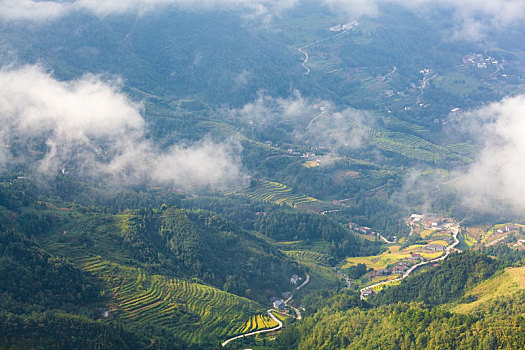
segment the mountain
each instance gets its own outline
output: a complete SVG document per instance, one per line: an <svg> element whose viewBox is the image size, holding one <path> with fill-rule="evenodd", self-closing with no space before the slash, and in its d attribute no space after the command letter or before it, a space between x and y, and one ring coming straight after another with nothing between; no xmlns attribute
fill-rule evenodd
<svg viewBox="0 0 525 350"><path fill-rule="evenodd" d="M270 349L347 349L523 348L523 275L525 232L522 167L525 52L522 2L500 0L473 2L310 0L191 1L5 0L0 5L0 349L46 348L187 349L242 348Z"/></svg>

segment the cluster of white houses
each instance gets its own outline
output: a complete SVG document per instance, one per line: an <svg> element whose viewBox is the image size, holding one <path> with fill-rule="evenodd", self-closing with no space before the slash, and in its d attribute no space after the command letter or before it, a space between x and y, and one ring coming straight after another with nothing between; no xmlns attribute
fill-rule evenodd
<svg viewBox="0 0 525 350"><path fill-rule="evenodd" d="M436 214L429 213L425 214L412 214L410 217L410 223L417 224L422 224L424 228L441 229L443 225L449 222L448 220L440 217Z"/></svg>
<svg viewBox="0 0 525 350"><path fill-rule="evenodd" d="M506 225L506 226L499 228L496 231L496 233L501 234L508 232L514 231L518 230L518 227L514 225Z"/></svg>

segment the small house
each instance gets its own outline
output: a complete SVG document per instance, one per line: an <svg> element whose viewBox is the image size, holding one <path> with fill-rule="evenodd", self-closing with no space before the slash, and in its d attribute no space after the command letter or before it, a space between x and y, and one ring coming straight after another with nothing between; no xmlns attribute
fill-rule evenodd
<svg viewBox="0 0 525 350"><path fill-rule="evenodd" d="M404 265L398 265L393 267L392 272L394 274L402 274L408 270L408 267Z"/></svg>
<svg viewBox="0 0 525 350"><path fill-rule="evenodd" d="M410 259L413 260L419 260L421 259L421 255L418 253L412 253Z"/></svg>
<svg viewBox="0 0 525 350"><path fill-rule="evenodd" d="M425 249L435 252L441 251L445 251L446 248L444 246L436 244L430 244L426 246Z"/></svg>
<svg viewBox="0 0 525 350"><path fill-rule="evenodd" d="M363 297L367 297L371 295L376 294L372 289L367 289L363 291L362 290L362 295Z"/></svg>
<svg viewBox="0 0 525 350"><path fill-rule="evenodd" d="M413 214L410 216L410 220L414 222L416 222L417 219L417 222L421 221L423 217L423 215L417 214Z"/></svg>
<svg viewBox="0 0 525 350"><path fill-rule="evenodd" d="M299 280L299 276L297 274L293 274L295 275L292 275L290 279L290 283L295 286L295 284L296 286Z"/></svg>
<svg viewBox="0 0 525 350"><path fill-rule="evenodd" d="M286 308L286 306L283 300L280 299L273 302L273 304L274 308L279 310L284 311Z"/></svg>
<svg viewBox="0 0 525 350"><path fill-rule="evenodd" d="M380 276L384 276L389 274L388 270L386 269L378 269L377 271L377 275Z"/></svg>
<svg viewBox="0 0 525 350"><path fill-rule="evenodd" d="M360 227L359 226L358 231L364 234L370 234L371 230L371 228L367 227Z"/></svg>

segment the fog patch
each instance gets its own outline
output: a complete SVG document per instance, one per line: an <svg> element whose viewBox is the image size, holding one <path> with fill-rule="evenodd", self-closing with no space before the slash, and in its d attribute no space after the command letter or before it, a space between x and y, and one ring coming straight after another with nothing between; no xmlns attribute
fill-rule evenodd
<svg viewBox="0 0 525 350"><path fill-rule="evenodd" d="M363 146L369 141L371 128L375 120L370 112L347 108L342 110L330 101L303 97L300 92L294 91L292 95L286 98L268 96L260 92L256 100L245 105L241 108L226 111L232 116L244 123L257 129L272 128L277 126L281 129L291 130L294 142L307 144L315 148L320 148L326 152L345 149L355 149Z"/></svg>
<svg viewBox="0 0 525 350"><path fill-rule="evenodd" d="M0 69L0 137L2 165L4 169L17 162L34 161L32 171L43 176L52 176L60 170L74 169L74 175L94 177L112 184L133 184L145 182L170 185L182 189L193 189L205 186L220 188L243 180L240 167L240 146L234 141L219 143L206 139L193 144L179 144L166 149L161 149L146 137L147 125L141 114L142 106L128 99L120 90L121 81L103 81L99 76L87 75L75 81L59 81L38 66L15 67Z"/></svg>
<svg viewBox="0 0 525 350"><path fill-rule="evenodd" d="M476 159L466 170L459 173L455 180L456 187L462 196L464 205L477 210L493 213L499 213L510 210L510 214L523 214L525 210L525 183L524 179L525 169L525 95L506 98L499 102L493 103L488 106L472 112L468 112L463 115L465 122L480 145L480 151Z"/></svg>
<svg viewBox="0 0 525 350"><path fill-rule="evenodd" d="M254 20L268 24L274 16L279 15L284 11L295 7L302 0L115 0L111 1L103 0L46 1L26 0L1 0L0 18L7 21L16 20L44 21L51 20L73 13L87 11L101 17L110 15L133 14L144 14L152 10L161 9L169 6L194 11L220 9L236 10L240 16L248 20ZM438 9L450 10L456 27L452 28L452 39L471 40L480 40L486 38L489 32L516 25L521 25L525 16L525 2L518 0L442 0L438 1L428 0L323 0L319 3L329 7L338 15L345 15L350 20L356 19L362 16L377 16L382 14L381 7L388 4L395 4L420 14L431 13Z"/></svg>

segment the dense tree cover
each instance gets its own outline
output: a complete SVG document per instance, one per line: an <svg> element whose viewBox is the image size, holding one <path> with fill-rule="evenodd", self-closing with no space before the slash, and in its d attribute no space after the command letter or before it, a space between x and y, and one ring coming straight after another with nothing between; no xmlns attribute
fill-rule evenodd
<svg viewBox="0 0 525 350"><path fill-rule="evenodd" d="M341 290L333 289L331 290L323 289L321 290L313 291L305 296L302 300L303 305L305 305L305 315L312 316L320 310L327 307L331 308L338 311L344 311L353 308L369 309L372 306L364 300L361 300L358 294L351 290Z"/></svg>
<svg viewBox="0 0 525 350"><path fill-rule="evenodd" d="M482 247L479 251L487 255L497 257L501 264L505 266L511 266L517 264L522 264L525 260L525 251L511 248L506 245L498 244L500 245L495 245L488 247Z"/></svg>
<svg viewBox="0 0 525 350"><path fill-rule="evenodd" d="M23 316L0 312L0 349L65 349L139 349L149 345L150 340L144 337L136 335L118 324L91 320L85 317L53 312L35 313ZM171 349L184 348L174 342Z"/></svg>
<svg viewBox="0 0 525 350"><path fill-rule="evenodd" d="M100 287L95 280L63 260L52 256L38 247L23 236L12 229L0 231L0 276L2 276L2 283L0 283L0 310L6 310L16 313L25 313L50 309L77 310L80 306L98 299Z"/></svg>
<svg viewBox="0 0 525 350"><path fill-rule="evenodd" d="M0 182L0 205L10 210L17 210L34 202L38 197L38 190L35 184L28 179L14 179L15 175L10 175L2 182Z"/></svg>
<svg viewBox="0 0 525 350"><path fill-rule="evenodd" d="M258 220L256 213L269 212L275 210L284 210L284 208L268 203L252 201L247 198L241 197L236 197L232 198L219 196L215 197L203 196L202 197L186 198L181 202L182 207L195 210L200 209L212 212L222 216L226 219L247 230L254 230L256 221Z"/></svg>
<svg viewBox="0 0 525 350"><path fill-rule="evenodd" d="M367 272L367 268L365 264L359 263L355 266L350 266L349 268L345 269L345 272L348 276L349 277L353 279L358 279L362 276Z"/></svg>
<svg viewBox="0 0 525 350"><path fill-rule="evenodd" d="M283 332L276 341L276 349L408 349L487 349L520 349L525 343L525 319L519 316L492 320L455 314L436 308L428 309L417 304L398 303L369 309L353 308L341 310L337 307L326 307Z"/></svg>
<svg viewBox="0 0 525 350"><path fill-rule="evenodd" d="M341 293L322 291L310 294L303 301L307 311L304 320L289 326L277 338L275 348L280 349L514 349L521 349L525 343L525 325L523 301L525 293L521 291L508 295L497 297L476 307L472 315L455 314L443 309L438 304L461 298L465 291L487 278L506 265L509 261L495 260L479 253L455 254L444 261L441 266L407 279L399 286L388 288L366 302L359 299L358 295L348 291ZM378 301L388 305L377 305Z"/></svg>
<svg viewBox="0 0 525 350"><path fill-rule="evenodd" d="M452 254L437 267L432 267L429 271L404 279L400 285L390 287L370 298L371 304L386 304L402 302L420 301L430 305L436 305L452 301L462 296L466 290L483 280L493 275L498 269L499 263L483 254L472 252L468 252L460 254Z"/></svg>
<svg viewBox="0 0 525 350"><path fill-rule="evenodd" d="M329 254L336 260L349 256L357 256L377 254L380 250L380 246L371 242L358 239L355 234L347 229L341 224L327 216L319 215L291 209L287 207L258 202L252 202L238 198L234 200L205 197L201 198L184 200L182 205L197 208L201 208L215 212L227 218L247 230L256 230L273 239L280 241L289 241L304 240L306 244L313 241L322 240L328 243ZM255 215L264 212L268 215ZM340 218L336 218L342 222L347 223Z"/></svg>
<svg viewBox="0 0 525 350"><path fill-rule="evenodd" d="M255 225L255 229L271 238L282 241L311 240L316 240L321 239L330 243L329 248L329 254L340 259L347 256L351 256L371 254L379 251L378 247L367 241L361 241L352 233L341 225L325 217L313 214L290 211L275 211L265 216L260 216Z"/></svg>
<svg viewBox="0 0 525 350"><path fill-rule="evenodd" d="M159 208L162 204L173 205L179 205L183 195L167 190L163 192L154 191L143 185L134 187L124 188L109 185L104 187L92 180L78 177L58 175L53 182L54 186L51 188L45 188L41 191L49 198L53 198L66 204L70 204L79 205L80 208L85 207L115 214L128 209L153 208Z"/></svg>
<svg viewBox="0 0 525 350"><path fill-rule="evenodd" d="M125 241L140 261L180 275L199 278L206 282L236 294L247 295L251 289L262 289L266 288L289 289L289 277L294 273L303 273L301 268L294 262L290 260L275 248L261 240L256 238L232 223L215 214L199 210L185 210L172 208L157 211L144 209L127 213L124 223L123 235Z"/></svg>
<svg viewBox="0 0 525 350"><path fill-rule="evenodd" d="M408 210L394 201L382 197L378 198L365 196L357 200L356 205L342 210L338 215L344 215L351 218L355 222L362 226L367 226L380 233L384 236L390 238L394 236L399 237L408 236L410 230L404 220L409 215Z"/></svg>

